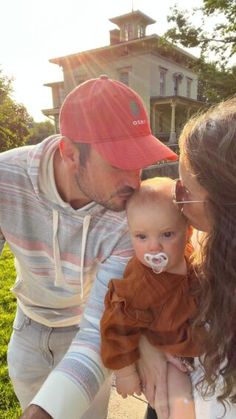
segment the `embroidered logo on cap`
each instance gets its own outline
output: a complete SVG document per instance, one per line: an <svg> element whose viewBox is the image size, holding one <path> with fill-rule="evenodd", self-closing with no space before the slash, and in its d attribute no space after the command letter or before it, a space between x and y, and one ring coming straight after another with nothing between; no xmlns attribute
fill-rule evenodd
<svg viewBox="0 0 236 419"><path fill-rule="evenodd" d="M130 103L130 107L132 115L136 117L140 114L140 109L137 103L138 102L132 101Z"/></svg>

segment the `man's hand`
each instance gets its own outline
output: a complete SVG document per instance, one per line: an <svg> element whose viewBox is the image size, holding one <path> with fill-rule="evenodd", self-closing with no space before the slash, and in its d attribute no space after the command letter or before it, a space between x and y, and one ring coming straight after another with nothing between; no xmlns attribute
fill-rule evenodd
<svg viewBox="0 0 236 419"><path fill-rule="evenodd" d="M44 410L40 407L36 405L32 405L28 406L20 418L21 419L53 419L51 415L50 415Z"/></svg>
<svg viewBox="0 0 236 419"><path fill-rule="evenodd" d="M182 371L186 372L186 369L179 360L158 350L148 342L146 338L143 335L140 340L139 348L140 352L140 358L138 365L139 374L142 382L143 392L149 403L156 411L159 419L168 419L169 415L168 393L167 378L167 363L170 362Z"/></svg>

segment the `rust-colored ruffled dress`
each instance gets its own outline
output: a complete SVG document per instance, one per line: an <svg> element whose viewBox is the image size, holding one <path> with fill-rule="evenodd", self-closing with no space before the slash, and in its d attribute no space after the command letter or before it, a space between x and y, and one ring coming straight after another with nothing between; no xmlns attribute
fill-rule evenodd
<svg viewBox="0 0 236 419"><path fill-rule="evenodd" d="M105 310L101 322L101 354L104 365L113 370L120 369L135 362L139 357L139 340L141 334L145 335L149 342L161 350L176 356L191 357L202 355L201 341L195 337L202 336L205 332L204 328L199 328L193 338L191 327L191 319L196 315L196 300L190 290L198 284L193 270L187 259L188 275L181 275L165 272L158 274L154 273L152 269L141 264L137 258L133 257L129 262L126 268L123 280L114 279L110 281L109 288L105 300Z"/></svg>

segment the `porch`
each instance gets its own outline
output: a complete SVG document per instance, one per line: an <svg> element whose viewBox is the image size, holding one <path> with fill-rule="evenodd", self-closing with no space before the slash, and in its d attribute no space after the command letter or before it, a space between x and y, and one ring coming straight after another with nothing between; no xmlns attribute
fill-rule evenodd
<svg viewBox="0 0 236 419"><path fill-rule="evenodd" d="M195 114L206 108L206 103L188 98L179 96L173 96L165 97L157 96L155 97L151 97L150 110L151 108L150 117L150 122L152 131L155 136L169 146L173 147L174 151L178 150L178 138L186 122Z"/></svg>

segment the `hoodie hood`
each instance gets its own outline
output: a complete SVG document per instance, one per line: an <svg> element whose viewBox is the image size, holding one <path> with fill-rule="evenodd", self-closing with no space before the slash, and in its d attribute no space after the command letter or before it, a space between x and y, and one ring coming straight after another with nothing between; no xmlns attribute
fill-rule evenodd
<svg viewBox="0 0 236 419"><path fill-rule="evenodd" d="M66 211L70 211L73 215L77 214L79 216L83 217L89 213L91 215L98 213L104 209L102 206L94 202L91 202L83 207L75 210L66 202L61 198L57 190L54 174L53 161L54 155L59 145L61 139L61 135L52 135L40 143L32 147L30 147L27 160L27 171L35 192L39 199L44 198L50 207L63 211L64 207Z"/></svg>
<svg viewBox="0 0 236 419"><path fill-rule="evenodd" d="M58 147L61 137L60 135L54 135L49 137L29 150L28 157L27 165L28 169L28 174L30 178L35 192L38 197L43 194L49 202L57 204L63 207L69 206L63 201L58 193L55 182L53 166L53 161L54 155Z"/></svg>
<svg viewBox="0 0 236 419"><path fill-rule="evenodd" d="M61 263L60 247L58 239L58 231L60 227L60 212L66 209L66 211L70 211L83 219L83 224L81 250L80 280L81 284L81 298L83 298L83 278L84 260L86 248L86 244L89 227L92 215L100 211L102 207L94 202L92 202L81 208L76 210L72 208L69 204L63 201L58 192L55 181L53 161L55 153L58 147L61 137L60 135L53 135L34 147L30 149L28 157L28 171L33 187L38 198L46 200L52 211L53 245L53 255L55 270L55 278L54 285L60 287L65 286L65 281L63 275Z"/></svg>

